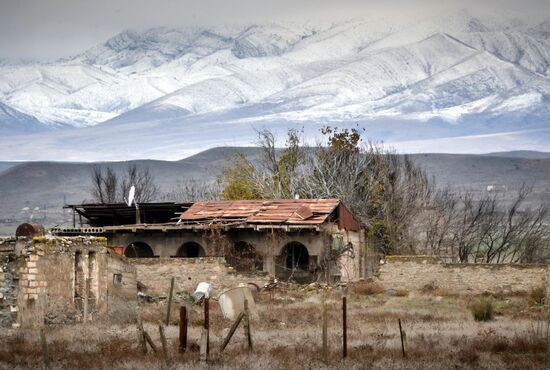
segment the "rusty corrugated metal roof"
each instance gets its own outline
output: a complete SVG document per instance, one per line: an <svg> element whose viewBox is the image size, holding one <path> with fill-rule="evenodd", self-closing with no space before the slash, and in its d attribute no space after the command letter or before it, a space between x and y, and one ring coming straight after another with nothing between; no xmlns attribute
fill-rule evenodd
<svg viewBox="0 0 550 370"><path fill-rule="evenodd" d="M270 224L313 225L325 223L328 217L341 204L338 199L282 199L278 200L250 200L228 201L202 201L194 203L189 209L180 215L181 222L226 222L241 221L245 223L258 224Z"/></svg>

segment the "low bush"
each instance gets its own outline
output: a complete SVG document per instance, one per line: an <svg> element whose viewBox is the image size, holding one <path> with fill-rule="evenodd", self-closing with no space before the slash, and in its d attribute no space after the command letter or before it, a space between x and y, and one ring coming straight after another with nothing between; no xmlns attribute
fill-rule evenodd
<svg viewBox="0 0 550 370"><path fill-rule="evenodd" d="M489 298L482 297L484 298L479 298L472 303L471 310L475 321L489 321L493 319L494 313L493 301Z"/></svg>
<svg viewBox="0 0 550 370"><path fill-rule="evenodd" d="M383 292L384 292L384 288L380 285L374 282L369 282L365 281L363 282L359 282L355 284L354 285L352 289L353 293L361 295L372 295L379 294Z"/></svg>
<svg viewBox="0 0 550 370"><path fill-rule="evenodd" d="M533 288L530 292L530 299L529 303L534 306L535 305L544 305L546 300L546 289L543 285L539 287Z"/></svg>

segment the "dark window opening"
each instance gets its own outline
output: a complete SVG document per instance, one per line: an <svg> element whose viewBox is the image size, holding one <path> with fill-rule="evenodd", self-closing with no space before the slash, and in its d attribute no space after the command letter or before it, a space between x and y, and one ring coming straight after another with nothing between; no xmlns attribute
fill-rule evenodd
<svg viewBox="0 0 550 370"><path fill-rule="evenodd" d="M293 242L288 244L284 247L283 253L285 265L286 269L309 271L309 254L307 248L302 244L297 242Z"/></svg>
<svg viewBox="0 0 550 370"><path fill-rule="evenodd" d="M113 284L121 284L122 282L122 274L118 273L114 273L116 274L113 274Z"/></svg>
<svg viewBox="0 0 550 370"><path fill-rule="evenodd" d="M199 244L195 242L187 242L182 245L178 250L176 256L177 257L189 258L204 257L205 253L203 247Z"/></svg>
<svg viewBox="0 0 550 370"><path fill-rule="evenodd" d="M134 242L127 246L124 251L124 256L131 258L154 258L154 254L152 248L147 244L143 242Z"/></svg>
<svg viewBox="0 0 550 370"><path fill-rule="evenodd" d="M254 246L246 242L240 241L235 244L230 250L226 258L227 262L236 270L242 272L263 271L263 261L261 257L256 252Z"/></svg>

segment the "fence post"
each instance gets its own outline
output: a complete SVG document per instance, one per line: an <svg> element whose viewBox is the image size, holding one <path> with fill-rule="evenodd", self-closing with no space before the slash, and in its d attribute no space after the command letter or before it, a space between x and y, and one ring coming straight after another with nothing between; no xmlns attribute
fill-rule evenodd
<svg viewBox="0 0 550 370"><path fill-rule="evenodd" d="M206 362L208 357L208 349L207 351L208 345L208 330L204 328L203 328L201 333L200 344L200 356L199 358L201 362Z"/></svg>
<svg viewBox="0 0 550 370"><path fill-rule="evenodd" d="M161 323L159 323L159 334L161 342L164 360L167 365L169 362L168 354L167 343L166 338L164 333L164 329Z"/></svg>
<svg viewBox="0 0 550 370"><path fill-rule="evenodd" d="M180 352L185 352L187 347L187 332L188 326L187 309L185 306L181 306L180 309L179 332L179 348Z"/></svg>
<svg viewBox="0 0 550 370"><path fill-rule="evenodd" d="M168 300L168 304L166 317L166 321L165 323L167 327L169 324L171 309L172 299L173 295L174 283L175 279L173 276L171 279L169 295Z"/></svg>
<svg viewBox="0 0 550 370"><path fill-rule="evenodd" d="M322 306L322 346L323 360L326 364L328 361L328 325L327 308L326 299L327 298L323 297Z"/></svg>
<svg viewBox="0 0 550 370"><path fill-rule="evenodd" d="M405 357L406 357L406 354L404 344L404 333L402 329L401 319L399 317L398 319L399 328L400 334L401 344L402 352L402 356Z"/></svg>
<svg viewBox="0 0 550 370"><path fill-rule="evenodd" d="M223 352L230 340L234 334L239 324L243 318L244 316L244 312L241 312L238 316L237 318L232 325L227 335L222 344L220 352Z"/></svg>
<svg viewBox="0 0 550 370"><path fill-rule="evenodd" d="M139 341L142 353L145 354L147 354L147 344L146 339L144 333L143 324L141 320L140 320L138 324L139 337Z"/></svg>
<svg viewBox="0 0 550 370"><path fill-rule="evenodd" d="M42 348L42 353L44 366L45 370L49 370L50 366L49 361L49 356L47 343L46 336L46 329L44 326L40 331L41 344Z"/></svg>
<svg viewBox="0 0 550 370"><path fill-rule="evenodd" d="M252 350L253 346L251 335L250 326L250 316L248 306L248 300L246 299L245 298L244 303L245 323L244 321L245 337L246 335L249 350Z"/></svg>
<svg viewBox="0 0 550 370"><path fill-rule="evenodd" d="M209 298L205 298L204 301L204 327L206 335L206 352L208 355L209 351Z"/></svg>
<svg viewBox="0 0 550 370"><path fill-rule="evenodd" d="M347 358L347 300L345 295L342 300L342 312L343 318L342 322L343 326L343 358Z"/></svg>

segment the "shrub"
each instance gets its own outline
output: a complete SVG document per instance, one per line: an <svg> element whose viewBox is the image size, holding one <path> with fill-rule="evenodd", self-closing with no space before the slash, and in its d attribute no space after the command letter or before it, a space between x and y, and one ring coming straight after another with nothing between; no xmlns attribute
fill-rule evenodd
<svg viewBox="0 0 550 370"><path fill-rule="evenodd" d="M546 290L544 286L540 286L540 287L533 288L530 292L530 299L529 303L532 305L543 305L545 304L546 296Z"/></svg>
<svg viewBox="0 0 550 370"><path fill-rule="evenodd" d="M384 288L378 284L373 282L359 282L355 284L354 285L352 290L355 294L364 295L370 295L379 294L383 292Z"/></svg>
<svg viewBox="0 0 550 370"><path fill-rule="evenodd" d="M488 321L493 319L494 314L494 310L492 300L489 298L480 298L473 302L471 309L475 321Z"/></svg>

